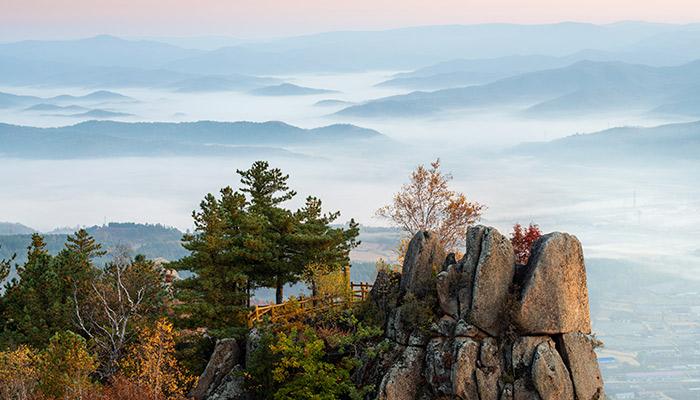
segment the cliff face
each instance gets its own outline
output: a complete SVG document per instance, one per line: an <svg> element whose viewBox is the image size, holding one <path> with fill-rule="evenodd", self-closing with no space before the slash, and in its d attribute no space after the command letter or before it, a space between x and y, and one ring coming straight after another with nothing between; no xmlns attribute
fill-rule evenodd
<svg viewBox="0 0 700 400"><path fill-rule="evenodd" d="M442 252L435 236L427 232L418 232L410 242L402 273L380 272L370 297L386 315L387 344L392 349L378 359L368 362L354 377L364 384L376 382L378 399L455 399L474 400L529 399L590 400L605 399L602 380L592 342L587 335L591 333L584 260L581 245L575 236L556 232L543 236L533 244L528 265L516 265L510 241L493 228L478 226L468 229L466 256L458 261ZM428 327L422 326L416 312L432 304L443 317Z"/></svg>

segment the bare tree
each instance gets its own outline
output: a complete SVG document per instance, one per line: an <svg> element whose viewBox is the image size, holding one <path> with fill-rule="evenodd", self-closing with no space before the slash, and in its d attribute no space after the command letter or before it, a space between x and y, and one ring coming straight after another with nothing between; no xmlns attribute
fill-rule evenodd
<svg viewBox="0 0 700 400"><path fill-rule="evenodd" d="M149 319L155 319L163 303L161 298L164 294L161 275L153 269L153 264L142 256L138 256L132 261L128 247L120 246L114 252L113 259L89 285L88 292L81 296L75 290L74 295L77 325L93 340L99 351L100 361L99 375L104 379L115 375L118 369L117 362L124 348L138 333L138 327Z"/></svg>

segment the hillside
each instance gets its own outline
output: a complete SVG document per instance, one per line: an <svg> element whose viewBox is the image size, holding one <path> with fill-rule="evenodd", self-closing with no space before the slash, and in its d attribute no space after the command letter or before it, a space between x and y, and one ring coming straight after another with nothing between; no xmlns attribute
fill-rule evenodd
<svg viewBox="0 0 700 400"><path fill-rule="evenodd" d="M36 231L34 229L19 223L0 222L0 235L13 235L30 234Z"/></svg>
<svg viewBox="0 0 700 400"><path fill-rule="evenodd" d="M171 261L181 258L189 253L179 244L183 233L175 228L159 225L111 222L104 226L94 226L85 228L88 233L93 236L98 243L102 244L103 249L110 251L121 245L125 245L131 248L134 254L143 254L150 258L161 257ZM14 262L22 265L27 259L26 250L31 242L31 233L36 230L17 224L0 223L0 232L8 232L0 234L0 259L9 259L14 254L18 254ZM64 248L68 234L44 234L48 252L54 255ZM110 260L110 256L107 255L96 261L101 264ZM10 225L19 232L11 231L6 228Z"/></svg>
<svg viewBox="0 0 700 400"><path fill-rule="evenodd" d="M0 45L0 54L19 60L27 60L48 63L67 64L89 66L111 66L155 68L172 61L202 53L198 50L189 50L173 45L146 40L127 40L107 35L101 35L95 37L77 40L60 40L44 41L30 40Z"/></svg>
<svg viewBox="0 0 700 400"><path fill-rule="evenodd" d="M181 81L185 75L219 74L290 74L295 73L382 70L409 70L457 59L494 59L520 54L524 56L563 57L585 51L581 56L599 60L637 62L661 65L679 64L699 57L696 32L687 32L692 28L668 24L631 23L600 25L573 23L526 25L492 23L471 25L427 26L375 31L340 31L261 41L243 42L230 46L231 40L218 41L219 45L187 43L201 48L184 48L173 44L177 39L149 40L128 40L106 35L77 40L24 41L0 45L0 80L14 84L41 80L45 83L57 84L62 81L80 82L73 70L80 70L85 77L84 85L98 81L105 83L112 81L113 85L148 85L147 75L164 84L163 79L170 74L172 84L179 73ZM522 48L528 48L528 53L523 55ZM501 63L501 69L510 63ZM104 67L117 68L110 71Z"/></svg>

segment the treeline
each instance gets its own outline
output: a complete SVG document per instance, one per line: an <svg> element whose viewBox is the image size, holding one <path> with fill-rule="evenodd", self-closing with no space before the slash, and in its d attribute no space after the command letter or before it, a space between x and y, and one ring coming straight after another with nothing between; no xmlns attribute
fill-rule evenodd
<svg viewBox="0 0 700 400"><path fill-rule="evenodd" d="M134 251L144 255L148 258L162 257L170 261L180 259L189 253L182 247L181 240L184 233L177 229L159 224L139 224L131 222L125 223L111 222L104 226L97 225L85 228L86 232L102 245L104 249L110 251L126 245ZM7 259L16 254L15 262L22 264L27 261L26 251L32 240L32 234L21 234L19 235L0 235L0 259ZM52 255L58 254L64 247L68 234L45 234L44 239L48 253ZM111 259L109 254L94 259L96 265L103 265Z"/></svg>
<svg viewBox="0 0 700 400"><path fill-rule="evenodd" d="M303 208L293 211L281 205L297 194L285 184L289 176L261 161L245 171L239 171L243 188L239 191L223 188L218 196L208 194L194 214L196 230L181 237L186 256L162 268L142 254L133 255L128 247L117 246L104 266L98 267L94 261L107 254L96 237L117 242L126 237L146 236L155 229L163 240L174 239L177 229L133 224L113 224L93 230L81 229L73 235L30 236L28 246L19 235L6 243L25 247L23 263L14 254L0 257L0 278L5 279L13 266L18 274L6 283L0 301L0 399L179 399L185 396L205 367L217 339L227 337L243 338L247 335L250 298L256 288L275 288L279 303L284 299L283 285L305 281L315 293L322 278L349 265L349 253L358 243L359 226L353 221L343 226L332 225L340 213L323 213L321 199L308 197ZM194 272L188 279L172 282L171 267Z"/></svg>

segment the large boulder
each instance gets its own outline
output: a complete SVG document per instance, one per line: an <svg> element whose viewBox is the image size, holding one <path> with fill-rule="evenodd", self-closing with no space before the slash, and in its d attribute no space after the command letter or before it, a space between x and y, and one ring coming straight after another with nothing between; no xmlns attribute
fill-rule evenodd
<svg viewBox="0 0 700 400"><path fill-rule="evenodd" d="M235 339L229 338L217 341L214 351L203 373L199 378L196 386L192 389L188 395L196 400L203 400L209 398L213 393L217 392L220 386L227 381L231 372L241 361L241 353L239 345ZM234 387L237 384L233 383Z"/></svg>
<svg viewBox="0 0 700 400"><path fill-rule="evenodd" d="M532 383L543 400L574 400L574 392L569 372L551 340L547 340L537 346L533 358L531 370Z"/></svg>
<svg viewBox="0 0 700 400"><path fill-rule="evenodd" d="M401 308L394 308L389 313L386 324L386 337L399 344L406 345L412 332L407 326L401 315Z"/></svg>
<svg viewBox="0 0 700 400"><path fill-rule="evenodd" d="M243 375L243 369L241 365L236 365L232 370L216 388L206 398L206 400L249 400L249 395L244 386L245 382Z"/></svg>
<svg viewBox="0 0 700 400"><path fill-rule="evenodd" d="M464 269L469 270L476 260L473 285L471 306L468 315L468 320L482 330L493 336L498 336L503 328L504 315L515 271L514 251L509 240L498 232L495 228L480 226L468 228L467 237L467 258Z"/></svg>
<svg viewBox="0 0 700 400"><path fill-rule="evenodd" d="M414 294L418 298L420 298L429 292L435 286L433 275L436 271L440 271L446 258L446 253L436 234L429 232L419 231L414 236L409 243L402 268L400 284L401 292Z"/></svg>
<svg viewBox="0 0 700 400"><path fill-rule="evenodd" d="M410 346L404 350L399 359L394 362L382 380L379 389L377 400L414 400L419 398L420 391L421 373L423 368L424 350L418 347Z"/></svg>
<svg viewBox="0 0 700 400"><path fill-rule="evenodd" d="M597 400L603 398L603 383L596 355L590 340L583 334L579 332L570 332L562 335L559 340L559 347L563 360L568 367L571 373L576 399L581 400Z"/></svg>
<svg viewBox="0 0 700 400"><path fill-rule="evenodd" d="M585 267L581 245L576 237L565 233L554 232L541 237L533 243L522 286L518 319L522 330L528 334L555 334L576 331L590 333L590 320Z"/></svg>

